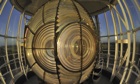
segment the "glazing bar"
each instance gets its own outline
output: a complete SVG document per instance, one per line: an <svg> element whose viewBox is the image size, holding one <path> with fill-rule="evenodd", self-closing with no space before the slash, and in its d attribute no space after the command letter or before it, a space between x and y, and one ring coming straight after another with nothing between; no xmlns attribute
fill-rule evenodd
<svg viewBox="0 0 140 84"><path fill-rule="evenodd" d="M126 76L127 71L128 69L129 63L130 59L129 61L130 57L130 54L131 50L130 52L131 46L131 36L130 32L127 33L128 41L128 53L126 54L128 54L126 62L125 69L122 76L120 83L121 84L123 84L124 80ZM128 21L125 10L120 0L118 0L118 3L122 11L125 22L126 26L126 30L129 31L130 30L129 27Z"/></svg>
<svg viewBox="0 0 140 84"><path fill-rule="evenodd" d="M6 83L3 76L2 75L0 71L0 78L3 84L7 84Z"/></svg>
<svg viewBox="0 0 140 84"><path fill-rule="evenodd" d="M112 19L114 27L115 41L115 55L113 68L112 73L112 77L111 75L110 82L111 80L111 83L114 78L116 74L116 70L118 57L118 43L117 42L118 38L117 34L118 34L116 23L116 19L115 19L113 11L110 6L109 7L111 14Z"/></svg>
<svg viewBox="0 0 140 84"><path fill-rule="evenodd" d="M123 58L122 58L120 63L118 67L118 72L119 72L122 66L126 60L128 55L127 52L128 54L128 47L127 49Z"/></svg>
<svg viewBox="0 0 140 84"><path fill-rule="evenodd" d="M27 22L25 14L24 17L24 24L27 25Z"/></svg>
<svg viewBox="0 0 140 84"><path fill-rule="evenodd" d="M127 26L124 19L122 17L119 13L117 9L114 7L116 6L110 5L115 11L117 15L118 13L118 16L124 25L126 28Z"/></svg>
<svg viewBox="0 0 140 84"><path fill-rule="evenodd" d="M135 32L136 32L140 30L140 27L136 28L132 31Z"/></svg>
<svg viewBox="0 0 140 84"><path fill-rule="evenodd" d="M2 2L4 2L0 9L0 16L2 12L4 8L4 7L6 4L8 0L3 0L5 1L2 0Z"/></svg>
<svg viewBox="0 0 140 84"><path fill-rule="evenodd" d="M120 35L120 40L123 40L123 35L124 35L122 31L122 28L120 18L117 12L116 13L117 17L119 26L120 32L122 35ZM123 58L123 42L121 42L120 45L120 58L119 65L120 65ZM118 11L116 7L114 6L115 11Z"/></svg>
<svg viewBox="0 0 140 84"><path fill-rule="evenodd" d="M136 32L133 32L133 51L131 63L132 63L128 73L128 75L125 81L126 84L130 78L132 71L133 65L135 60L136 48ZM124 5L127 11L129 19L130 19L130 23L133 30L134 30L134 25L130 11L127 5L125 0L123 0Z"/></svg>
<svg viewBox="0 0 140 84"><path fill-rule="evenodd" d="M137 0L134 0L134 1L136 5L140 12L140 6Z"/></svg>
<svg viewBox="0 0 140 84"><path fill-rule="evenodd" d="M106 23L106 27L108 36L107 35L108 39L108 51L107 60L107 64L106 68L108 68L109 64L110 52L110 32L108 22L108 20L105 12L104 15Z"/></svg>
<svg viewBox="0 0 140 84"><path fill-rule="evenodd" d="M18 57L20 69L21 69L21 72L23 72L22 65L21 64L21 60L19 47L21 46L19 46L20 44L19 40L20 42L19 38L20 40L20 30L22 18L22 14L21 13L18 25L17 38L16 42L17 46Z"/></svg>
<svg viewBox="0 0 140 84"><path fill-rule="evenodd" d="M0 34L0 37L9 38L16 39L17 37L8 36L7 34L7 36L3 35Z"/></svg>
<svg viewBox="0 0 140 84"><path fill-rule="evenodd" d="M8 38L5 38L5 48L6 60L10 74L12 78L13 79L14 79L14 75L13 75L9 61L8 48L7 44L8 46L8 40L7 42ZM8 19L8 21L6 27L5 36L9 35L8 34L9 27L11 16L13 12L14 8L14 6L12 6Z"/></svg>
<svg viewBox="0 0 140 84"><path fill-rule="evenodd" d="M18 53L20 58L21 66L24 74L27 79L27 75L25 71L25 67L23 63L23 58L21 48L21 41L22 43L21 38L21 33L22 23L24 16L24 11L20 16L21 18L19 22L18 33L17 37L18 41L17 39L18 43L18 46L17 46L19 49L19 53Z"/></svg>

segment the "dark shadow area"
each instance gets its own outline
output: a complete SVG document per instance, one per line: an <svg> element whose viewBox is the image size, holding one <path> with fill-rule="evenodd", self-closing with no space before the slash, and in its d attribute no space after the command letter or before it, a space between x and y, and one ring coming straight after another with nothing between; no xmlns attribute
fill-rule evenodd
<svg viewBox="0 0 140 84"><path fill-rule="evenodd" d="M102 70L101 74L98 76L94 76L94 79L92 73L89 78L82 83L81 84L119 84L120 80L116 77L113 79L112 83L110 83L110 80L109 82L111 75L112 74L108 71L104 70ZM27 80L25 76L23 75L17 80L15 84L47 84L45 83L40 79L36 76L34 72L28 72L27 76L28 80ZM98 69L97 71L99 71Z"/></svg>
<svg viewBox="0 0 140 84"><path fill-rule="evenodd" d="M15 83L16 84L22 84L27 81L29 81L26 79L29 78L27 79L29 79L35 76L36 76L34 72L30 71L32 72L28 72L27 75L27 78L26 78L25 74L24 76L23 74Z"/></svg>

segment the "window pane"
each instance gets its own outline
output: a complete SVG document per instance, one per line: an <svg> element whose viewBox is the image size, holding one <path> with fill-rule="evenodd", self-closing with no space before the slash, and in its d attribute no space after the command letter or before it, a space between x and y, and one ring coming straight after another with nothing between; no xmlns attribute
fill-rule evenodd
<svg viewBox="0 0 140 84"><path fill-rule="evenodd" d="M106 15L107 15L108 22L110 33L110 35L114 35L114 27L111 14L110 11L107 11Z"/></svg>
<svg viewBox="0 0 140 84"><path fill-rule="evenodd" d="M5 7L4 8L4 9L1 15L0 16L0 34L4 34L3 35L5 34L6 24L7 23L9 14L12 7L9 1L9 0L8 1Z"/></svg>
<svg viewBox="0 0 140 84"><path fill-rule="evenodd" d="M140 12L136 6L135 7L134 1L130 0L126 0L126 3L131 13L132 19L133 17L133 21L135 28L136 28L140 27ZM136 0L138 1L140 0Z"/></svg>
<svg viewBox="0 0 140 84"><path fill-rule="evenodd" d="M11 17L9 27L8 36L16 37L17 36L18 26L19 22L20 14L16 9L14 9Z"/></svg>
<svg viewBox="0 0 140 84"><path fill-rule="evenodd" d="M106 24L104 16L104 14L100 14L99 17L100 29L100 36L106 36L107 34Z"/></svg>

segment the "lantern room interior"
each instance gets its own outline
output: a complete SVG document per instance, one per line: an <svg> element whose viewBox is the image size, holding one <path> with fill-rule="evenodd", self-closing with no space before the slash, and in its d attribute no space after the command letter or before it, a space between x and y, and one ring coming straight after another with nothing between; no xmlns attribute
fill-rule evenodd
<svg viewBox="0 0 140 84"><path fill-rule="evenodd" d="M0 0L0 84L140 84L140 0Z"/></svg>

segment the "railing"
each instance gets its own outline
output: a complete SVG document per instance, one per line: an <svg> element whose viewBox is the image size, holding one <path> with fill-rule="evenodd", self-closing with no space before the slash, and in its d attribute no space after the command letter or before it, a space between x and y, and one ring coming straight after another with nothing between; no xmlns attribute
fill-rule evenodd
<svg viewBox="0 0 140 84"><path fill-rule="evenodd" d="M10 72L8 68L7 69L8 64L10 64L11 68L12 73L15 71L19 72L15 74L14 75L15 78L17 76L15 75L21 72L21 67L19 65L20 62L22 62L18 59L20 58L15 58L16 55L18 55L18 53L12 53L14 54L9 54L8 58L9 57L13 56L12 57L14 58L8 61L10 62L7 63L5 58L5 54L4 56L0 56L0 59L4 59L4 63L0 66L0 72L1 70L0 75L0 77L1 81L5 84L10 81L12 80L9 80L5 81L6 79L7 77L5 76L9 75L7 76L11 77L10 74ZM24 63L26 60L24 59L26 58L22 57L24 60L23 59ZM23 66L22 67L24 67L26 68L26 65L25 65ZM11 66L12 65L14 65L14 67ZM13 80L15 79L9 78ZM3 71L4 69L4 73ZM11 62L12 62L12 63L11 64ZM26 71L26 73L27 73L27 72ZM6 78L5 78L5 77L6 77Z"/></svg>

